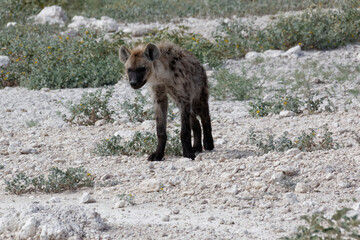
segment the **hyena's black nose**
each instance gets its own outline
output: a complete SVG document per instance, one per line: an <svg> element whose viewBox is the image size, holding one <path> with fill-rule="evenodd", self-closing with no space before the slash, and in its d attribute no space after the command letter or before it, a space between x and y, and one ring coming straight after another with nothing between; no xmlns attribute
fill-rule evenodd
<svg viewBox="0 0 360 240"><path fill-rule="evenodd" d="M131 87L135 87L137 84L137 82L135 81L130 81L130 83Z"/></svg>

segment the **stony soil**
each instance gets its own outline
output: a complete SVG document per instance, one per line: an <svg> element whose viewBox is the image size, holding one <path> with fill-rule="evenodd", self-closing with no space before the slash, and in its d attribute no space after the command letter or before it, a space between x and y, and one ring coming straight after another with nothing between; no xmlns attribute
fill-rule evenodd
<svg viewBox="0 0 360 240"><path fill-rule="evenodd" d="M210 100L215 150L199 154L194 161L179 157L167 156L163 162L146 162L147 156L136 157L130 156L99 157L93 154L94 146L101 140L119 132L129 133L138 130L155 131L153 120L142 123L130 123L120 109L119 102L135 95L125 80L120 80L115 89L111 104L119 114L114 123L97 126L71 126L64 122L56 112L67 113L66 109L56 102L70 100L77 103L83 92L95 91L95 89L73 89L32 91L22 88L7 88L0 90L0 164L4 166L0 173L0 239L25 239L31 237L45 239L276 239L293 233L301 222L300 216L322 211L329 215L339 208L353 206L353 200L359 201L360 187L360 140L356 136L360 129L359 101L355 98L344 111L344 97L341 93L333 98L339 110L333 113L324 112L286 117L272 116L256 119L248 115L248 102ZM53 166L63 169L82 166L92 174L96 183L96 187L54 194L32 193L16 196L5 191L5 179L10 180L16 173L24 172L31 177L46 173ZM360 46L354 45L335 50L322 52L318 51L306 52L300 57L293 58L275 57L256 64L253 59L231 60L224 66L234 72L241 73L244 68L249 75L257 75L262 68L269 75L282 75L287 77L304 63L314 61L332 70L339 63L356 64ZM283 153L273 152L260 156L256 154L257 149L247 142L249 128L280 135L287 130L293 138L309 128L321 131L323 124L328 124L334 139L342 147L333 150L306 152L293 149ZM338 84L321 79L326 84L311 83L321 93L332 86L338 92ZM86 191L94 198L96 202L86 204L81 201ZM120 200L121 193L134 196L133 202ZM169 123L169 128L177 128L180 122ZM275 81L266 81L269 86L280 84ZM359 80L356 75L350 85L354 85ZM29 121L37 122L30 128ZM260 78L266 79L264 73Z"/></svg>

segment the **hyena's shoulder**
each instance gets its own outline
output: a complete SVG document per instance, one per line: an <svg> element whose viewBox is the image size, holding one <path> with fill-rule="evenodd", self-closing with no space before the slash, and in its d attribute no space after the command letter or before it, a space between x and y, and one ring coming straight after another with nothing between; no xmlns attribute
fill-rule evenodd
<svg viewBox="0 0 360 240"><path fill-rule="evenodd" d="M169 71L175 72L176 77L179 75L185 77L184 75L197 75L203 72L202 69L203 69L200 63L196 57L190 52L172 43L164 42L157 45L161 53L160 60L163 64L163 65L168 66Z"/></svg>

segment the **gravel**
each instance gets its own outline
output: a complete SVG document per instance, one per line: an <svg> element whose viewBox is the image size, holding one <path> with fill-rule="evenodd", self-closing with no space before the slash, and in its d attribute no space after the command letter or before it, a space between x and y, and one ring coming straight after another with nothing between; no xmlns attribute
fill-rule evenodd
<svg viewBox="0 0 360 240"><path fill-rule="evenodd" d="M360 131L360 119L359 102L356 97L344 110L345 99L341 94L333 99L339 111L310 114L287 114L282 117L276 115L260 118L253 118L248 114L248 102L230 101L215 101L211 96L210 103L215 149L198 155L194 161L180 157L166 156L165 161L150 163L146 162L147 156L120 156L98 157L92 152L97 142L116 134L130 138L135 131L155 131L153 122L131 123L121 111L119 103L136 95L125 80L121 79L116 86L110 104L118 114L115 123L98 122L95 126L76 126L65 123L58 113L69 113L58 101L69 101L78 102L83 92L92 92L98 89L28 90L20 87L0 89L0 163L3 167L0 173L0 199L0 239L22 239L33 238L50 239L54 236L61 236L66 239L142 239L153 238L176 239L276 239L293 233L302 222L299 217L320 211L332 213L337 209L352 206L352 199L358 199L360 188L360 146L355 134ZM355 44L331 51L299 51L298 47L291 52L298 57L285 57L283 52L269 52L263 62L255 64L251 57L238 60L228 60L224 67L241 75L244 68L249 76L258 74L262 71L271 75L290 77L303 63L314 62L332 69L339 63L353 63L359 57L360 45ZM38 176L47 172L52 167L63 169L70 167L84 167L93 177L96 182L105 182L110 184L95 184L95 188L52 194L30 193L18 196L5 192L5 180L11 180L17 173L25 171L28 176ZM337 149L305 152L295 149L284 152L270 152L261 156L257 155L256 148L247 142L247 134L250 128L279 136L286 130L292 138L311 128L321 131L323 124L327 123L335 141L341 146ZM321 79L311 85L321 94L331 87L341 87L325 79ZM204 20L187 19L191 29L203 29ZM133 196L131 204L118 197L123 194ZM168 123L170 129L178 128L179 119ZM277 87L277 82L267 80L265 85ZM87 204L84 196L95 201ZM359 81L359 77L355 77L350 85ZM354 211L359 211L359 204L353 206Z"/></svg>

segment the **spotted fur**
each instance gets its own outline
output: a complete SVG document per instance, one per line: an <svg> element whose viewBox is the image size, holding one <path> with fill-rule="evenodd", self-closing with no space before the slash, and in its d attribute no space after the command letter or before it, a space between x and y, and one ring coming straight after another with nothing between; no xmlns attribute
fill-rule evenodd
<svg viewBox="0 0 360 240"><path fill-rule="evenodd" d="M208 101L209 96L207 76L205 70L196 58L189 52L171 43L161 43L156 45L150 43L146 45L139 45L130 51L126 47L122 46L119 53L120 59L124 64L129 78L129 82L132 88L138 89L147 84L152 94L154 105L156 120L156 128L158 140L157 150L149 156L148 161L159 161L163 159L167 137L166 132L166 127L168 103L168 97L171 97L176 103L180 110L181 116L181 141L183 149L183 156L191 159L195 159L195 152L201 152L203 147L202 144L202 135L201 125L203 130L203 143L205 150L212 150L214 147ZM191 143L191 129L193 132L194 139L193 146ZM200 116L201 126L197 117Z"/></svg>

